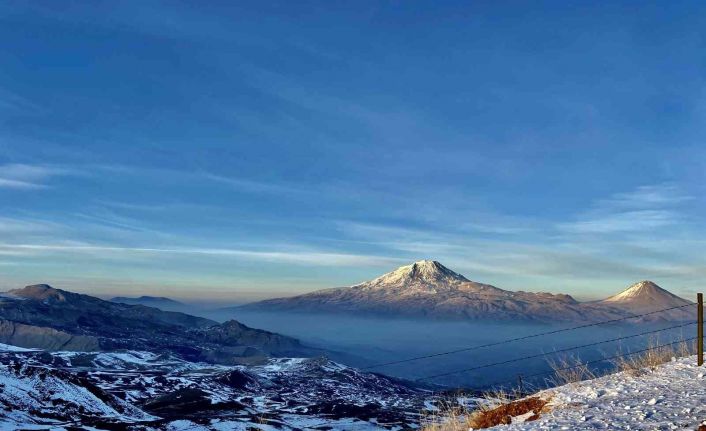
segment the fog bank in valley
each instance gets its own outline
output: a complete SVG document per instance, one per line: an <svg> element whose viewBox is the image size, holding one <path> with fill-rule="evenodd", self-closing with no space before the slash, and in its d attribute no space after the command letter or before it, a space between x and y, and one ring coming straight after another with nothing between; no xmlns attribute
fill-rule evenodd
<svg viewBox="0 0 706 431"><path fill-rule="evenodd" d="M552 325L522 322L514 323L495 323L475 321L441 321L421 319L402 319L366 318L347 315L238 311L234 312L206 312L205 316L220 321L234 318L247 325L295 337L307 344L343 353L338 360L360 367L488 344L538 333L572 327L570 323ZM666 343L681 338L691 338L690 327L661 332L652 336L641 336L560 354L551 353L561 349L631 335L675 325L673 323L653 323L649 324L628 324L591 327L448 355L374 368L369 370L407 379L414 379L532 355L547 354L549 358L573 356L585 361L643 348L650 343ZM480 388L499 382L514 381L520 376L549 370L547 359L543 357L431 379L426 381L447 385ZM606 367L611 365L607 362L595 366Z"/></svg>

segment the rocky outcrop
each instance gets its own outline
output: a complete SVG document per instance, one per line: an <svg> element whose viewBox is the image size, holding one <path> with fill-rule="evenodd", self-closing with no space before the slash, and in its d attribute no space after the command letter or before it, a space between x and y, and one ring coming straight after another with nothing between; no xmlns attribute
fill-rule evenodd
<svg viewBox="0 0 706 431"><path fill-rule="evenodd" d="M74 335L48 327L32 326L6 320L0 320L0 343L29 348L37 348L49 350L88 351L99 350L100 346L98 337L79 335Z"/></svg>
<svg viewBox="0 0 706 431"><path fill-rule="evenodd" d="M222 324L200 331L200 338L221 347L207 351L203 360L222 363L257 363L268 357L307 356L316 356L325 353L321 350L305 347L296 339L267 331L254 329L234 320L230 320Z"/></svg>

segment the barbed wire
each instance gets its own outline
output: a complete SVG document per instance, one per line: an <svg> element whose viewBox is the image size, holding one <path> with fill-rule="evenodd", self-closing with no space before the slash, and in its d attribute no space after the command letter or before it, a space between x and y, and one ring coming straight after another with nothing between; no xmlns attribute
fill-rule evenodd
<svg viewBox="0 0 706 431"><path fill-rule="evenodd" d="M583 362L579 364L571 366L552 369L552 370L525 375L519 375L523 380L546 375L554 374L558 372L584 367L595 364L621 358L627 357L646 352L681 343L684 343L698 339L698 337L692 337L690 338L677 340L673 342L654 346L626 353L617 354L612 356L604 357L594 360ZM493 383L488 386L496 386L502 384L516 382L516 380L507 380Z"/></svg>
<svg viewBox="0 0 706 431"><path fill-rule="evenodd" d="M624 340L680 328L696 324L696 322L691 322L685 324L677 325L665 328L633 334L626 336L584 344L556 350L549 352L530 355L492 363L446 372L415 379L415 381L421 381L466 372L468 372L500 365L504 365L516 362L539 358L566 352Z"/></svg>
<svg viewBox="0 0 706 431"><path fill-rule="evenodd" d="M586 324L577 326L538 333L475 346L448 351L425 355L387 362L361 367L360 370L367 370L380 367L399 364L432 358L481 349L534 338L566 332L618 322L641 317L652 315L663 312L687 307L696 305L696 303L691 303L683 305L671 307L640 314L627 316L620 318Z"/></svg>

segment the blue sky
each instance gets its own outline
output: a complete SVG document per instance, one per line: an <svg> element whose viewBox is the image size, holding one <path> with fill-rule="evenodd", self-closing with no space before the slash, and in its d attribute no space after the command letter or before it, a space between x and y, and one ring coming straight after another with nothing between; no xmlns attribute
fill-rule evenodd
<svg viewBox="0 0 706 431"><path fill-rule="evenodd" d="M569 293L584 299L604 296L646 278L687 297L703 289L706 272L706 228L703 193L706 176L706 6L699 2L611 2L382 2L7 2L0 5L0 289L45 282L67 289L98 294L161 294L175 297L239 301L357 283L416 259L433 258L473 279L505 288Z"/></svg>

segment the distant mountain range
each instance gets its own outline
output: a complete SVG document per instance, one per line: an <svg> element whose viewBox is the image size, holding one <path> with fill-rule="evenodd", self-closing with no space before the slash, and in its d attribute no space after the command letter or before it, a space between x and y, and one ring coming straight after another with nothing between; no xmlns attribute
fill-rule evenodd
<svg viewBox="0 0 706 431"><path fill-rule="evenodd" d="M485 284L472 281L433 260L423 260L399 268L370 281L348 287L326 289L292 297L271 299L236 307L231 310L244 310L370 314L380 317L426 317L447 319L519 320L542 321L595 321L608 320L665 308L689 304L690 302L674 295L650 281L644 281L631 286L621 293L602 301L592 302L578 302L569 295L539 292L509 291ZM649 316L642 320L686 320L694 318L695 311L687 307Z"/></svg>
<svg viewBox="0 0 706 431"><path fill-rule="evenodd" d="M166 311L186 311L190 306L181 302L166 297L144 296L138 297L115 297L109 300L113 302L134 305L142 305L157 308Z"/></svg>
<svg viewBox="0 0 706 431"><path fill-rule="evenodd" d="M87 295L73 293L42 284L13 290L0 295L0 342L22 347L40 348L48 350L97 351L113 351L123 349L147 350L174 354L187 360L230 364L256 362L271 356L279 357L316 356L323 351L304 346L296 339L262 330L250 328L234 320L220 324L211 320L182 313L165 311L142 305L131 305L107 301Z"/></svg>

